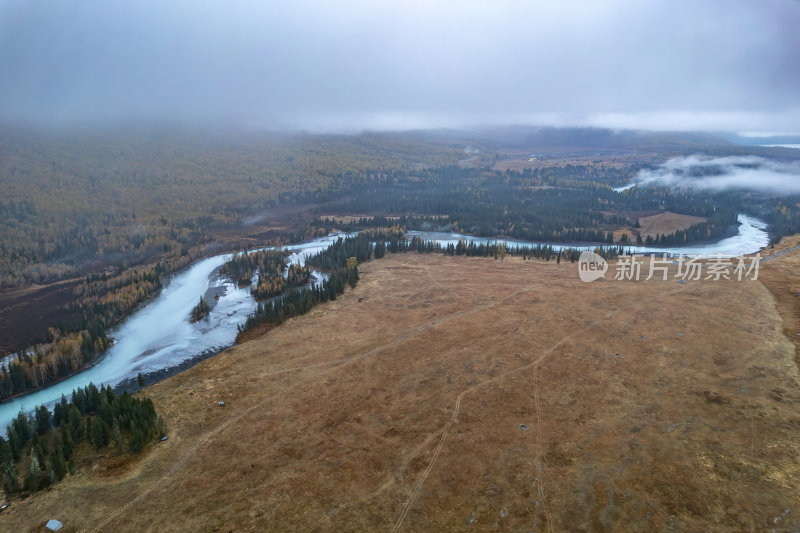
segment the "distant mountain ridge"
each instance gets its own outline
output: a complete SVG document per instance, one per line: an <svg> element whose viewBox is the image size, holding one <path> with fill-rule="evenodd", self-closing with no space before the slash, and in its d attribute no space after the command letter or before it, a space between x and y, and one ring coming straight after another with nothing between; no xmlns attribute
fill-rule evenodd
<svg viewBox="0 0 800 533"><path fill-rule="evenodd" d="M601 128L585 128L571 127L565 128L522 126L499 126L459 130L454 129L408 132L409 135L435 138L447 137L481 145L489 150L523 148L527 149L546 148L618 149L637 150L685 150L692 147L730 145L731 141L715 134L700 132L655 132L635 130L616 130Z"/></svg>

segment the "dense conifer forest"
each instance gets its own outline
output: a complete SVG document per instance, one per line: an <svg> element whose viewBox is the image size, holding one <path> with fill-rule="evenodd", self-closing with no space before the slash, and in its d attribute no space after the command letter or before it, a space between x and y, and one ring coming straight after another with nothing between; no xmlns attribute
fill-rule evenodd
<svg viewBox="0 0 800 533"><path fill-rule="evenodd" d="M359 179L349 174L348 182L358 184L358 193L331 198L330 205L344 212L359 213L373 211L405 214L398 222L407 229L430 229L453 230L484 236L506 236L533 241L612 243L611 231L631 222L629 213L639 211L669 211L709 218L705 225L659 238L657 245L720 238L733 223L741 206L734 196L699 194L654 187L636 188L618 193L612 187L632 180L639 168L618 169L604 167L567 165L529 170L523 172L464 169L457 166L432 168L414 172L394 171ZM367 221L382 225L383 220ZM331 223L322 219L317 224Z"/></svg>
<svg viewBox="0 0 800 533"><path fill-rule="evenodd" d="M39 406L31 416L21 411L6 430L6 438L0 437L0 473L3 489L7 497L38 491L63 479L68 473L73 475L76 456L80 454L91 455L91 449L100 450L110 447L116 454L138 453L152 440L163 438L166 434L166 423L156 412L149 398L135 398L125 393L117 395L109 388L90 385L74 390L69 401L62 395L61 400L55 404L52 413L44 406Z"/></svg>

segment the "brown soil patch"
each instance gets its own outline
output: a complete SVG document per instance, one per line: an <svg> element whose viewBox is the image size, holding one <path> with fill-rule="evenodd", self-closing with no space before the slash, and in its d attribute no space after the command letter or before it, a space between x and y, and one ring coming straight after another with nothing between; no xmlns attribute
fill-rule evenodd
<svg viewBox="0 0 800 533"><path fill-rule="evenodd" d="M247 249L278 241L287 232L295 230L306 225L312 215L312 211L317 208L317 204L281 204L269 208L261 213L246 220L239 227L219 228L212 230L212 238L215 244L220 250L237 249Z"/></svg>
<svg viewBox="0 0 800 533"><path fill-rule="evenodd" d="M727 530L795 529L800 523L800 456L800 377L775 299L761 282L578 281L576 265L408 254L362 265L359 286L336 300L145 390L167 421L170 437L127 467L85 467L53 489L19 502L0 515L0 530L37 532L46 519L55 518L80 531L218 531L527 530ZM777 258L769 276L782 276Z"/></svg>
<svg viewBox="0 0 800 533"><path fill-rule="evenodd" d="M64 306L73 301L73 293L75 281L71 280L48 285L23 288L11 288L0 291L0 355L19 351L29 347L32 339L37 339L41 342L49 341L48 328L63 323L68 323L81 317L79 312L66 313Z"/></svg>

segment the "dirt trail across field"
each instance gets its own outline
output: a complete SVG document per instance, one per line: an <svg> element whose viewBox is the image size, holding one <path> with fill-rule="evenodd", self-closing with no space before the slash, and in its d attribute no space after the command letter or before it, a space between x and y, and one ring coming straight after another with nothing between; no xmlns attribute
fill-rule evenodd
<svg viewBox="0 0 800 533"><path fill-rule="evenodd" d="M517 368L508 371L498 376L483 381L464 390L457 396L452 415L441 431L440 441L435 450L427 467L412 491L397 522L392 531L398 531L419 490L429 475L443 447L450 428L457 419L460 411L463 398L467 395L494 382L502 379L511 374L515 374L533 368L535 377L535 367L540 363L558 347L569 339L585 331L589 327L569 335L560 340L532 362ZM537 463L539 454L538 436L540 432L539 415L540 411L537 400L537 422L536 426L537 434ZM614 311L603 316L602 322L608 319L619 311ZM538 394L538 387L534 376L534 394ZM540 482L539 487L540 493L542 484ZM596 322L588 327L596 326Z"/></svg>
<svg viewBox="0 0 800 533"><path fill-rule="evenodd" d="M107 517L92 530L100 531L128 510L178 470L187 458L195 454L198 448L206 444L216 435L222 432L229 426L251 412L264 407L277 397L286 393L288 388L277 394L269 397L257 404L248 408L244 413L240 413L227 419L216 427L206 433L185 453L174 464L171 469L160 478L156 480L121 508ZM427 329L438 326L450 321L487 308L496 304L490 303L432 321L403 334L389 342L374 348L357 356L342 360L313 364L281 370L267 374L272 376L284 373L323 367L334 367L359 361L374 355ZM521 289L496 302L501 303L510 299L522 292L534 289ZM461 396L470 391L464 391L457 401L456 411L448 424L448 427L457 414ZM306 382L319 377L319 375L315 375L293 385L296 387ZM446 437L447 426L442 431ZM437 454L441 447L441 443L437 449ZM435 460L434 456L430 466Z"/></svg>

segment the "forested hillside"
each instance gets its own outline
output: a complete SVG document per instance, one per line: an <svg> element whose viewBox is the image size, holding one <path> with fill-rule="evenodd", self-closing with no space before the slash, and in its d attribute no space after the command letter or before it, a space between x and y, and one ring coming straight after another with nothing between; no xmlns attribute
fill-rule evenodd
<svg viewBox="0 0 800 533"><path fill-rule="evenodd" d="M320 201L343 181L333 177L345 172L362 172L368 169L395 170L422 164L442 164L456 162L460 150L387 135L334 136L311 136L197 137L184 134L87 136L24 135L0 132L0 182L3 186L0 210L0 286L48 282L73 276L89 266L128 265L186 255L191 247L209 240L213 228L240 225L247 218L279 203Z"/></svg>

